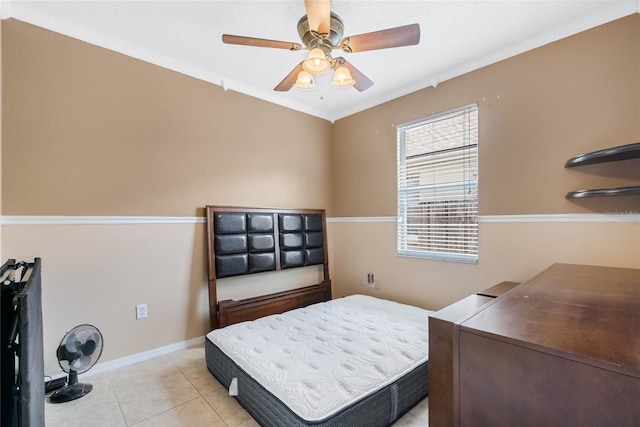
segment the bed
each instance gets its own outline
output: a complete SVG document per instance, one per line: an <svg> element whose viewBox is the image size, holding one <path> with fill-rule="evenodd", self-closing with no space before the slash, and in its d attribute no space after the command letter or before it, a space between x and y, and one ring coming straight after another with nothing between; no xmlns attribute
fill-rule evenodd
<svg viewBox="0 0 640 427"><path fill-rule="evenodd" d="M363 295L355 295L332 300L326 246L326 227L324 211L308 210L285 210L207 206L209 261L209 288L212 330L205 339L206 364L209 370L262 426L386 426L393 423L428 394L428 310ZM261 234L262 246L269 255L259 264L273 270L317 264L322 266L323 280L319 283L288 291L241 300L217 301L215 289L218 278L228 277L230 270L252 275L251 255L257 253L251 242L256 243L256 234Z"/></svg>

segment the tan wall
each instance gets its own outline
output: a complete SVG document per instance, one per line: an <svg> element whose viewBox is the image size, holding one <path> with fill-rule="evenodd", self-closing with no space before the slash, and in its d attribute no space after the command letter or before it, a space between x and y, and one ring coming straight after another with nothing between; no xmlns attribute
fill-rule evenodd
<svg viewBox="0 0 640 427"><path fill-rule="evenodd" d="M609 205L585 206L564 199L566 192L579 189L629 185L638 182L637 163L576 170L563 169L564 162L570 157L597 149L640 141L640 13L548 45L442 83L438 87L422 90L338 121L334 124L332 168L334 216L396 216L396 125L475 102L479 108L479 176L480 194L479 207L481 215L567 213L607 210Z"/></svg>
<svg viewBox="0 0 640 427"><path fill-rule="evenodd" d="M81 323L89 323L98 326L104 336L105 344L101 362L171 344L203 335L208 328L208 297L206 283L204 224L196 226L192 225L147 224L143 225L77 225L5 226L3 233L4 252L14 258L32 260L36 255L42 258L42 279L45 368L47 374L58 372L55 349L66 331ZM135 321L135 304L148 303L149 318Z"/></svg>
<svg viewBox="0 0 640 427"><path fill-rule="evenodd" d="M640 223L572 223L482 223L479 228L480 239L479 264L464 264L400 257L396 256L395 240L396 236L396 223L332 223L334 255L339 262L333 268L334 297L362 293L394 300L436 310L473 293L503 281L523 282L554 263L568 263L640 268ZM373 272L376 280L381 282L381 290L376 290L360 285L360 279Z"/></svg>
<svg viewBox="0 0 640 427"><path fill-rule="evenodd" d="M7 20L3 25L4 39L5 81L4 102L5 108L3 182L3 215L121 215L188 216L202 215L205 203L272 207L329 208L329 177L330 123L195 79L14 20Z"/></svg>
<svg viewBox="0 0 640 427"><path fill-rule="evenodd" d="M481 223L479 234L479 263L471 265L396 257L395 223L370 222L360 217L396 216L396 125L436 113L473 103L479 105L479 207L481 215L571 214L620 211L640 214L640 198L603 198L577 203L565 199L566 192L584 188L637 185L640 180L637 160L570 170L562 167L568 158L588 151L640 141L640 14L631 16L531 51L440 84L437 88L425 89L338 121L333 128L332 192L335 217L351 217L358 222L334 223L334 254L337 264L333 270L335 295L365 292L434 309L438 309L469 294L504 280L523 281L555 262L598 264L640 268L640 226L636 223ZM360 278L370 272L383 282L380 292L359 286Z"/></svg>
<svg viewBox="0 0 640 427"><path fill-rule="evenodd" d="M205 224L106 224L102 225L17 225L4 227L3 244L7 253L17 259L31 259L35 256L42 257L45 370L48 374L59 372L54 350L66 331L77 324L88 323L98 326L103 334L106 344L100 361L103 362L172 344L203 335L209 330L205 229ZM283 274L270 273L241 278L220 279L219 299L249 297L319 282L321 272L314 268L289 270ZM135 321L135 304L148 303L148 319Z"/></svg>
<svg viewBox="0 0 640 427"><path fill-rule="evenodd" d="M316 118L221 88L177 73L14 20L2 24L4 73L2 169L2 215L129 216L203 216L205 204L295 208L330 208L330 123ZM208 332L207 280L205 263L204 224L115 224L107 225L3 225L2 254L19 259L42 258L44 332L47 375L58 371L54 350L64 333L78 323L95 323L105 334L104 362L197 337ZM261 285L268 290L284 289L318 279L313 277L263 276ZM222 286L222 296L229 298L255 294L257 285L250 286ZM149 319L135 321L135 304L148 303Z"/></svg>
<svg viewBox="0 0 640 427"><path fill-rule="evenodd" d="M330 216L395 216L395 124L476 101L480 106L480 143L481 211L482 215L584 212L591 208L564 201L564 192L592 184L628 182L628 175L611 179L601 174L563 170L566 157L605 146L638 141L640 134L640 77L624 67L639 65L638 19L636 15L408 96L331 124L327 122L258 100L10 19L2 24L3 93L2 188L2 215L89 215L200 216L204 204L326 208ZM49 375L56 365L52 355L64 332L79 322L95 322L105 333L106 344L102 362L203 335L207 329L204 228L202 224L132 224L126 225L3 225L2 254L20 259L42 257L46 368ZM554 261L640 266L640 227L636 224L481 224L480 264L472 266L396 257L394 223L329 223L330 261L336 296L369 291L357 285L359 276L371 271L384 282L378 295L434 309L500 280L522 280ZM299 277L267 276L270 290L282 281L308 281L317 271ZM135 322L134 304L149 303L149 319ZM529 160L513 162L517 153Z"/></svg>

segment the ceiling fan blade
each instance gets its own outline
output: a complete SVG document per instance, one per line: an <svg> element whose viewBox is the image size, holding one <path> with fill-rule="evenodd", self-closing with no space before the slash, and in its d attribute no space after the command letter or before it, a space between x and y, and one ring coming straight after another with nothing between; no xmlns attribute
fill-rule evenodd
<svg viewBox="0 0 640 427"><path fill-rule="evenodd" d="M347 68L351 74L352 77L355 81L354 88L361 92L371 87L374 83L367 77L350 63L346 59L342 65Z"/></svg>
<svg viewBox="0 0 640 427"><path fill-rule="evenodd" d="M264 39L249 37L225 34L223 34L222 39L223 43L228 44L242 45L258 47L264 47L290 50L295 51L299 50L303 47L300 44L292 42L288 42Z"/></svg>
<svg viewBox="0 0 640 427"><path fill-rule="evenodd" d="M323 34L329 34L330 28L330 0L305 0L306 13L308 21L309 27L312 31Z"/></svg>
<svg viewBox="0 0 640 427"><path fill-rule="evenodd" d="M282 91L280 92L288 91L292 88L296 81L299 73L303 71L302 62L300 62L273 90L277 91Z"/></svg>
<svg viewBox="0 0 640 427"><path fill-rule="evenodd" d="M404 26L392 28L344 38L341 43L341 48L346 52L360 52L381 49L405 46L414 45L418 44L420 39L420 28L418 23Z"/></svg>

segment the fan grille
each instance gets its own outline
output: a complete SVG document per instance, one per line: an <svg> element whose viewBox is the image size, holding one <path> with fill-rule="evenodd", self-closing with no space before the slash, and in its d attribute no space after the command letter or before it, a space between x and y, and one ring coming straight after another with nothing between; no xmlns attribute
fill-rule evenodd
<svg viewBox="0 0 640 427"><path fill-rule="evenodd" d="M74 371L79 374L88 371L97 361L101 355L103 347L103 338L101 333L95 326L87 324L83 324L75 327L66 333L59 345L56 353L60 367L67 373Z"/></svg>

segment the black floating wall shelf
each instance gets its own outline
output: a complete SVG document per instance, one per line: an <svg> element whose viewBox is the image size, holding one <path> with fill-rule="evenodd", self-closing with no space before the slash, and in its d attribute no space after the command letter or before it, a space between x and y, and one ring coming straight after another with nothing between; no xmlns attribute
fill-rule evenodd
<svg viewBox="0 0 640 427"><path fill-rule="evenodd" d="M594 197L611 196L634 195L640 195L640 186L632 186L628 187L608 188L599 189L581 190L567 193L566 198L579 198Z"/></svg>
<svg viewBox="0 0 640 427"><path fill-rule="evenodd" d="M565 164L565 168L627 160L636 159L640 159L640 142L605 149L583 154L569 159ZM631 196L640 195L640 186L630 186L626 187L580 190L567 193L566 199L609 196Z"/></svg>
<svg viewBox="0 0 640 427"><path fill-rule="evenodd" d="M640 142L605 149L583 154L570 159L565 163L565 167L573 167L594 164L625 160L635 159L640 158Z"/></svg>

